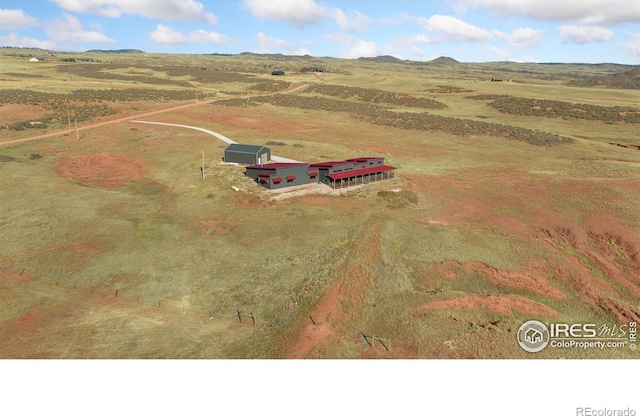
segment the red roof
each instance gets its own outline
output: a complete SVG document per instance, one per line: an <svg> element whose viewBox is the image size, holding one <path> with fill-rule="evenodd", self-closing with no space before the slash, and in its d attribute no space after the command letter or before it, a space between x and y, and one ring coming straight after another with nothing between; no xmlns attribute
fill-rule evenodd
<svg viewBox="0 0 640 416"><path fill-rule="evenodd" d="M385 158L383 157L358 157L360 158L356 158L346 159L346 161L354 162L355 161L364 161L377 160L381 160Z"/></svg>
<svg viewBox="0 0 640 416"><path fill-rule="evenodd" d="M353 164L353 161L348 161L345 160L341 161L331 161L313 164L309 166L319 168L322 167L331 167L338 166L346 164Z"/></svg>
<svg viewBox="0 0 640 416"><path fill-rule="evenodd" d="M336 173L329 174L328 176L332 179L341 179L360 176L369 174L378 173L394 170L397 168L390 166L386 165L377 166L363 169L345 171Z"/></svg>
<svg viewBox="0 0 640 416"><path fill-rule="evenodd" d="M308 166L308 163L280 162L279 163L275 163L256 165L247 166L246 169L256 169L269 170L273 170L292 167L303 166Z"/></svg>

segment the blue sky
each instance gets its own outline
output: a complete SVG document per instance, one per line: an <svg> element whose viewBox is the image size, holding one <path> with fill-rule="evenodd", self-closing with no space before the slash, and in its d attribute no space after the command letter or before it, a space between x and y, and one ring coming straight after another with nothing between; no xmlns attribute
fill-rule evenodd
<svg viewBox="0 0 640 416"><path fill-rule="evenodd" d="M186 0L3 0L0 6L0 45L80 52L90 49L138 49L152 53L230 53L251 52L355 58L365 56L392 55L402 59L429 60L445 55L464 62L504 61L529 62L567 62L640 64L640 0L459 0L423 1L395 0L328 1L306 0L232 0L224 1Z"/></svg>

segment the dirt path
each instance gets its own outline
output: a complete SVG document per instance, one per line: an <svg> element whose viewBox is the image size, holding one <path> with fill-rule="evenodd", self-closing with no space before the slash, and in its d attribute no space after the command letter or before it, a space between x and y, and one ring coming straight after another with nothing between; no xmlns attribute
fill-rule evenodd
<svg viewBox="0 0 640 416"><path fill-rule="evenodd" d="M131 122L138 123L157 125L185 128L191 129L206 133L214 136L228 144L233 144L238 143L233 140L219 133L210 130L195 126L177 124L160 122L141 121L137 120L131 120ZM271 154L271 160L275 162L296 163L301 163L295 160L277 156Z"/></svg>
<svg viewBox="0 0 640 416"><path fill-rule="evenodd" d="M218 101L237 98L239 97L231 97L227 98L221 98L213 99L191 103L150 112L92 124L78 127L77 130L78 132L98 127L155 115L182 109L188 108L202 104L207 104ZM53 132L8 141L0 142L0 146L20 143L42 139L53 137L66 134L70 134L76 131L76 129L66 129ZM286 94L300 91L308 87L311 84L303 84L282 92L278 93L256 94L244 96L243 98L250 98L260 96L266 96L280 94Z"/></svg>
<svg viewBox="0 0 640 416"><path fill-rule="evenodd" d="M203 132L212 135L216 137L222 141L228 144L235 144L235 141L219 133L206 129L199 127L194 126L177 124L160 122L156 122L135 120L131 120L131 122L138 123L146 124L167 126L185 128L191 129Z"/></svg>

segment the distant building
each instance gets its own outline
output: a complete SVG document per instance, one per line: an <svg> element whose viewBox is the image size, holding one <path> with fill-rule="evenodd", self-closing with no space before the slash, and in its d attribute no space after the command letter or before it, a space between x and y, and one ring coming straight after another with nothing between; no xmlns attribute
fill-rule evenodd
<svg viewBox="0 0 640 416"><path fill-rule="evenodd" d="M45 58L41 57L33 57L28 61L33 62L45 62L46 60Z"/></svg>
<svg viewBox="0 0 640 416"><path fill-rule="evenodd" d="M266 163L271 160L271 153L270 149L264 146L237 144L230 144L224 151L223 160L226 162L237 163L250 165Z"/></svg>
<svg viewBox="0 0 640 416"><path fill-rule="evenodd" d="M271 75L277 76L281 76L285 75L284 71L278 70L276 70L271 72Z"/></svg>

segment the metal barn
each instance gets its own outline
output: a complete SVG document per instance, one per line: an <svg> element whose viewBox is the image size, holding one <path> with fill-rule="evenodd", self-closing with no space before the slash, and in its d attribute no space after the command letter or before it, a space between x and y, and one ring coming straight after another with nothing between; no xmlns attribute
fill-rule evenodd
<svg viewBox="0 0 640 416"><path fill-rule="evenodd" d="M264 146L237 144L230 144L224 151L223 161L227 162L251 165L258 165L263 164L271 160L271 153L270 149Z"/></svg>

